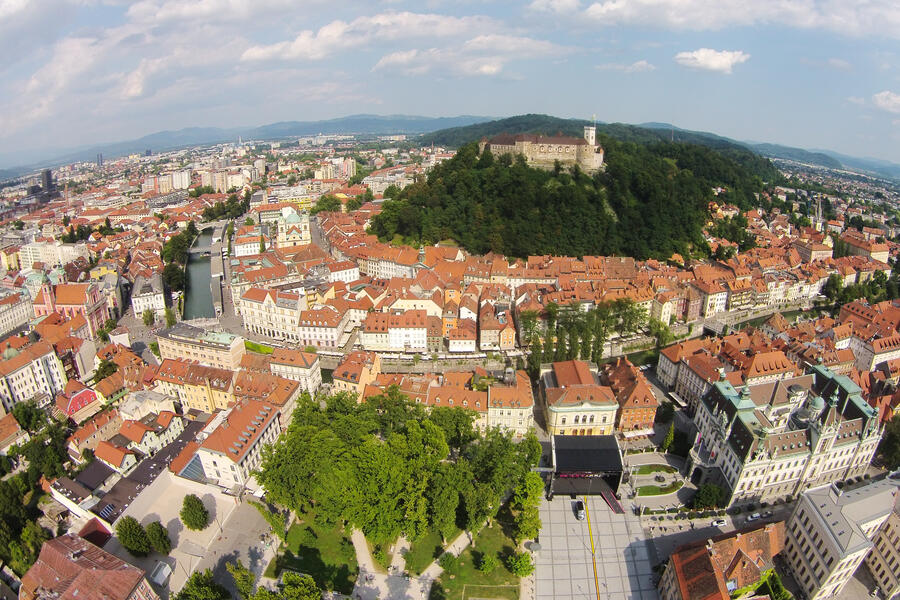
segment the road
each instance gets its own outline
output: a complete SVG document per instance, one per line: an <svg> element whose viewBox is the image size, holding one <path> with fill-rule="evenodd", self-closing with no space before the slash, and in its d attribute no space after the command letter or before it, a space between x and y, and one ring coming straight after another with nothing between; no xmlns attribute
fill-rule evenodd
<svg viewBox="0 0 900 600"><path fill-rule="evenodd" d="M697 541L704 540L726 533L788 518L793 508L792 504L785 504L766 509L773 513L771 517L747 523L747 513L736 516L710 517L676 520L673 515L644 515L640 517L642 526L651 541L653 564L658 564L668 559L674 550L682 545ZM726 525L721 527L712 527L712 520L721 518L726 521Z"/></svg>

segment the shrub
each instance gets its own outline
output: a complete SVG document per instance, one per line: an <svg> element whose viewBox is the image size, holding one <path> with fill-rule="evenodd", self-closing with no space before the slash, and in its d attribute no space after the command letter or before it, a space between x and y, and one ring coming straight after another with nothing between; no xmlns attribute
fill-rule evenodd
<svg viewBox="0 0 900 600"><path fill-rule="evenodd" d="M440 557L438 562L442 569L448 572L454 570L457 564L457 557L449 552L444 552Z"/></svg>
<svg viewBox="0 0 900 600"><path fill-rule="evenodd" d="M171 550L171 542L167 531L158 520L149 524L146 528L146 533L150 544L153 550L161 554L168 555Z"/></svg>
<svg viewBox="0 0 900 600"><path fill-rule="evenodd" d="M534 565L530 555L525 552L516 552L508 556L506 560L506 565L510 572L519 577L525 577L531 574L534 569Z"/></svg>
<svg viewBox="0 0 900 600"><path fill-rule="evenodd" d="M481 572L485 574L489 574L495 570L499 566L499 562L496 557L492 554L483 554L479 562L478 569Z"/></svg>
<svg viewBox="0 0 900 600"><path fill-rule="evenodd" d="M116 535L121 545L131 554L139 557L146 556L151 551L151 545L147 533L137 520L130 516L126 516L119 521L116 526Z"/></svg>
<svg viewBox="0 0 900 600"><path fill-rule="evenodd" d="M209 523L209 514L199 497L193 494L189 494L184 497L182 509L180 513L181 520L188 529L199 531L205 529Z"/></svg>

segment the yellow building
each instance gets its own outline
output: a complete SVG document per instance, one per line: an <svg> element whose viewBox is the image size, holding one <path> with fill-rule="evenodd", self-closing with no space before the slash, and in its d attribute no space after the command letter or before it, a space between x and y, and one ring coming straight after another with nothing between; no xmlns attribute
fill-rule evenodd
<svg viewBox="0 0 900 600"><path fill-rule="evenodd" d="M358 402L362 401L363 394L367 385L372 384L381 372L381 364L380 357L377 353L371 352L356 351L346 355L339 365L333 370L333 392L347 392L355 396Z"/></svg>
<svg viewBox="0 0 900 600"><path fill-rule="evenodd" d="M185 410L193 409L207 413L225 409L235 401L233 381L234 377L233 371L200 365L191 361L179 359L164 359L154 379L154 383L159 392L178 398Z"/></svg>
<svg viewBox="0 0 900 600"><path fill-rule="evenodd" d="M613 434L618 406L616 398L611 388L599 385L599 376L586 362L573 360L555 363L541 371L541 389L544 402L544 410L548 432L552 435L608 435Z"/></svg>

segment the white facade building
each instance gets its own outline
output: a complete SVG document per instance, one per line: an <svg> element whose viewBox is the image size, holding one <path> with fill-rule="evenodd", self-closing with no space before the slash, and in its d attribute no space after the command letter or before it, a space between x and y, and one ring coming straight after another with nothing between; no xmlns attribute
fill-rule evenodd
<svg viewBox="0 0 900 600"><path fill-rule="evenodd" d="M787 537L783 554L806 598L810 600L818 600L838 595L874 545L872 540L896 507L900 478L896 475L845 491L832 484L813 488L802 494L787 523Z"/></svg>

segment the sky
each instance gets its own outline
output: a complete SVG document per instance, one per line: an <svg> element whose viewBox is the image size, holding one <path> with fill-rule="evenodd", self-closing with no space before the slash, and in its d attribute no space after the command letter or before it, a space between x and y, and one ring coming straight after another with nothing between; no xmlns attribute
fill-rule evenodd
<svg viewBox="0 0 900 600"><path fill-rule="evenodd" d="M885 159L900 163L900 0L535 0L519 2L455 0L383 1L281 0L0 0L0 168L61 154L70 148L136 138L153 132L195 126L230 127L253 126L285 120L318 120L360 113L436 116L477 115L502 117L531 112L623 123L667 122L683 128L709 131L741 140L763 141Z"/></svg>

